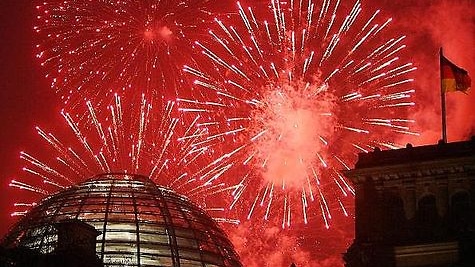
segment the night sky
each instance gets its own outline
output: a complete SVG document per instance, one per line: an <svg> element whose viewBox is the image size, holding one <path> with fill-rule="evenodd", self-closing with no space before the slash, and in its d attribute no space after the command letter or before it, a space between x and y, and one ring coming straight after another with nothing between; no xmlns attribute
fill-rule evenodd
<svg viewBox="0 0 475 267"><path fill-rule="evenodd" d="M35 38L33 28L35 13L32 1L20 0L1 0L0 5L0 123L1 127L0 134L0 235L4 235L14 220L10 217L11 207L14 197L19 191L8 187L10 180L21 175L22 162L19 158L20 151L25 150L36 152L42 148L34 127L38 125L47 127L63 123L59 114L60 106L56 96L44 77L44 72L34 54ZM379 8L394 19L392 27L407 35L408 50L412 57L412 61L419 69L415 72L416 108L414 116L421 136L409 138L400 142L419 145L436 143L440 138L440 101L438 59L439 47L443 46L446 57L459 66L467 70L474 81L475 77L475 0L405 0L401 1L385 0L381 1L365 0L362 5L371 5L373 10ZM467 95L460 93L447 94L448 136L449 141L465 140L475 134L475 95L472 88Z"/></svg>

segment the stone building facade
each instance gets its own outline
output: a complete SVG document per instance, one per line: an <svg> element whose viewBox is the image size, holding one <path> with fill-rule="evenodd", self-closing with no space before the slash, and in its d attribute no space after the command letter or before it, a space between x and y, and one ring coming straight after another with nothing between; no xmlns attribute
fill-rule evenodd
<svg viewBox="0 0 475 267"><path fill-rule="evenodd" d="M475 138L469 141L414 147L408 145L404 149L384 151L377 149L372 153L360 154L356 167L345 174L352 181L356 190L355 219L355 239L344 256L346 267L379 266L396 266L400 267L425 266L475 266Z"/></svg>

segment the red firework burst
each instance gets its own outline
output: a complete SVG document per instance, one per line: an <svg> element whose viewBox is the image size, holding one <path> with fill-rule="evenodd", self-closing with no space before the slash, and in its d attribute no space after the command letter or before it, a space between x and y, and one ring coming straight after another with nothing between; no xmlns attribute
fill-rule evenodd
<svg viewBox="0 0 475 267"><path fill-rule="evenodd" d="M169 187L193 200L211 213L219 221L235 223L237 221L227 218L222 212L223 202L217 201L215 196L224 191L231 190L235 187L226 188L225 183L213 184L206 182L212 178L212 173L205 168L200 167L199 161L205 154L205 149L196 147L195 142L200 141L195 138L179 138L184 135L191 136L199 136L199 131L193 123L185 125L178 117L174 102L169 101L162 106L155 106L143 96L141 101L132 101L115 94L111 105L105 107L97 106L91 101L84 102L87 113L83 116L75 116L65 111L60 112L70 132L59 137L38 127L36 129L38 133L47 144L49 154L41 153L43 160L26 152L21 152L21 158L27 163L23 169L27 173L19 180L12 180L10 186L45 196L99 174L104 173L128 173L145 175L158 184ZM21 202L14 205L23 209L11 215L23 215L28 210L22 208L35 205L35 203Z"/></svg>
<svg viewBox="0 0 475 267"><path fill-rule="evenodd" d="M180 110L187 115L199 117L199 126L207 132L201 145L208 146L213 168L220 170L220 178L235 179L238 185L233 194L231 209L237 208L248 217L280 218L282 228L290 227L292 219L307 223L310 217L320 216L328 229L334 211L339 210L348 215L348 207L353 201L354 190L342 173L355 159L356 152L365 152L376 147L398 148L397 139L405 135L418 135L409 128L414 121L407 117L407 110L415 104L410 99L413 94L410 75L416 68L404 58L404 37L393 33L387 27L392 20L383 18L379 10L366 16L359 1L349 7L339 1L323 1L320 6L309 0L283 2L272 0L263 8L243 7L237 2L237 15L215 20L215 27L210 31L211 41L196 42L208 60L198 68L185 66L185 70L194 81L193 93L184 92L179 100Z"/></svg>
<svg viewBox="0 0 475 267"><path fill-rule="evenodd" d="M165 96L175 96L176 87L183 82L180 73L184 62L194 62L193 42L206 32L206 24L212 12L220 8L214 1L207 0L163 1L164 0L92 1L87 0L75 1L49 0L37 5L37 17L38 25L34 27L38 35L37 56L47 71L47 77L52 81L51 85L61 96L65 105L74 107L81 104L85 98L98 102L117 91L126 91L139 97L143 93L153 98L161 98Z"/></svg>

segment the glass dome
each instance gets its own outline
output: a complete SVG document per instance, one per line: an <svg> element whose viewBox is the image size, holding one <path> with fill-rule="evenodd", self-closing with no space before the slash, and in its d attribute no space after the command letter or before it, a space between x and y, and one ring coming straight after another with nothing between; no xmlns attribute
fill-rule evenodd
<svg viewBox="0 0 475 267"><path fill-rule="evenodd" d="M226 235L204 211L185 198L168 189L158 186L146 177L126 174L103 174L46 198L11 229L2 242L4 247L25 247L41 253L49 253L54 251L57 241L57 230L53 225L61 221L79 220L93 226L100 232L96 240L96 253L106 266L241 266L238 257Z"/></svg>

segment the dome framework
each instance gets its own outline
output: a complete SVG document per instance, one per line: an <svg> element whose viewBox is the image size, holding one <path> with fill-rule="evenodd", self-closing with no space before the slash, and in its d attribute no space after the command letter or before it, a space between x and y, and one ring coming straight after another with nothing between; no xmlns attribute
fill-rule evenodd
<svg viewBox="0 0 475 267"><path fill-rule="evenodd" d="M103 174L46 198L13 227L2 242L4 247L25 247L41 253L50 253L54 251L58 239L55 224L62 221L79 220L93 226L100 232L96 240L96 254L106 266L191 266L195 267L216 266L241 266L236 252L225 234L211 217L187 199L168 189L158 186L146 177L126 174Z"/></svg>

